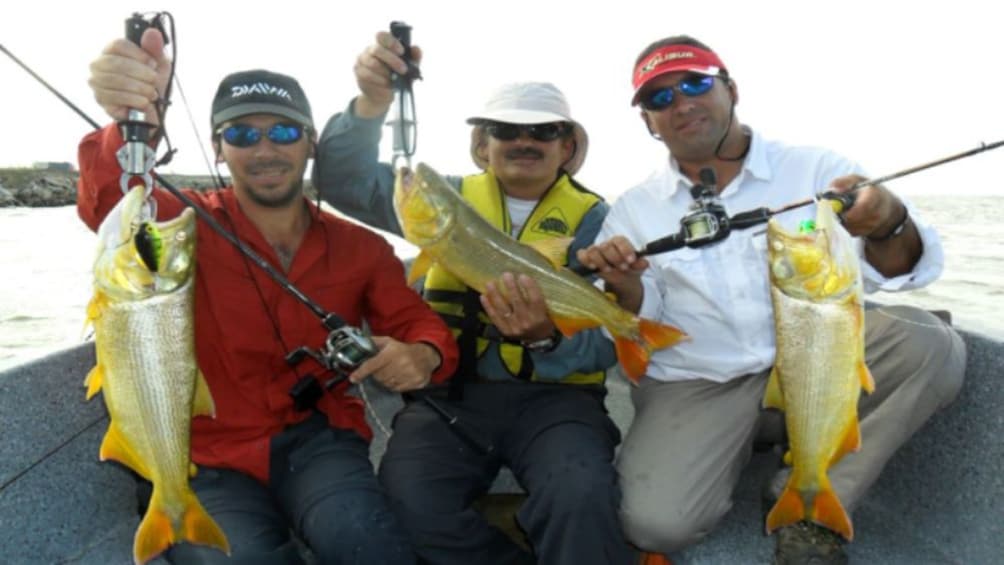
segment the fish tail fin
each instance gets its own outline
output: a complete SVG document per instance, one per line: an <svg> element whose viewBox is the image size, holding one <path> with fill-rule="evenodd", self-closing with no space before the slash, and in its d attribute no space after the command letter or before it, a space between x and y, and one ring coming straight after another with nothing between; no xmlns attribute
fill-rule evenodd
<svg viewBox="0 0 1004 565"><path fill-rule="evenodd" d="M208 546L218 549L230 556L230 548L229 543L223 531L203 507L193 492L189 491L185 497L185 510L182 520L182 530L180 538L190 543Z"/></svg>
<svg viewBox="0 0 1004 565"><path fill-rule="evenodd" d="M849 542L853 539L853 528L850 519L828 481L827 480L823 487L815 496L811 513L811 520L843 536Z"/></svg>
<svg viewBox="0 0 1004 565"><path fill-rule="evenodd" d="M685 332L673 326L642 318L639 321L639 328L642 339L650 350L655 350L664 348L675 344L690 337Z"/></svg>
<svg viewBox="0 0 1004 565"><path fill-rule="evenodd" d="M151 498L149 506L135 534L133 554L135 564L141 565L151 560L162 553L176 540L170 517L166 514L161 496L155 485Z"/></svg>
<svg viewBox="0 0 1004 565"><path fill-rule="evenodd" d="M143 564L158 556L173 544L183 541L217 548L229 555L230 551L229 544L223 532L202 506L193 492L189 489L183 496L184 510L177 528L165 509L161 494L155 484L147 512L137 530L134 542L134 560L137 565Z"/></svg>
<svg viewBox="0 0 1004 565"><path fill-rule="evenodd" d="M633 340L623 337L616 337L615 343L616 356L626 376L636 386L646 370L650 354L650 351L637 342Z"/></svg>
<svg viewBox="0 0 1004 565"><path fill-rule="evenodd" d="M766 532L768 534L782 527L790 525L805 519L805 505L800 492L793 488L795 475L794 471L789 478L782 493L768 515L766 522Z"/></svg>
<svg viewBox="0 0 1004 565"><path fill-rule="evenodd" d="M673 326L642 318L638 318L638 338L634 339L621 335L615 337L615 347L618 359L627 377L636 384L644 374L652 351L673 345L689 336L681 330Z"/></svg>

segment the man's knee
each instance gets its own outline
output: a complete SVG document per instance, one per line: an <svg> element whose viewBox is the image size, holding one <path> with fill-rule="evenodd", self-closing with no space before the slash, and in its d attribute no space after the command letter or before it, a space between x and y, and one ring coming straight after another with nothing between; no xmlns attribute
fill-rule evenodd
<svg viewBox="0 0 1004 565"><path fill-rule="evenodd" d="M651 500L639 500L635 498L633 503L627 495L620 510L620 519L628 540L637 547L645 551L667 553L673 552L697 543L713 530L716 525L731 507L731 500L727 498L715 501L704 499L674 501L664 498L655 502Z"/></svg>
<svg viewBox="0 0 1004 565"><path fill-rule="evenodd" d="M384 498L376 493L363 492L356 496L343 492L334 500L315 505L304 517L302 527L307 543L322 562L333 562L412 563L413 551L397 516L392 513Z"/></svg>
<svg viewBox="0 0 1004 565"><path fill-rule="evenodd" d="M884 326L884 331L893 333L892 339L899 368L927 381L923 384L932 393L937 395L939 406L945 406L957 397L961 388L965 372L966 354L965 344L957 332L932 313L915 307L897 305L880 307L875 310L876 323Z"/></svg>
<svg viewBox="0 0 1004 565"><path fill-rule="evenodd" d="M698 543L711 531L719 518L702 520L696 517L688 516L669 508L654 512L639 511L623 507L619 516L628 541L643 551L663 553L670 553Z"/></svg>

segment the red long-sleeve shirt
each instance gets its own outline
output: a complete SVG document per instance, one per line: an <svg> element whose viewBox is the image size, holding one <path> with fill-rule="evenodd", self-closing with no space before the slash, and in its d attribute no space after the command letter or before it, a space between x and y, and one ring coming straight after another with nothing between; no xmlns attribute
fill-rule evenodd
<svg viewBox="0 0 1004 565"><path fill-rule="evenodd" d="M198 464L230 468L250 474L263 482L268 482L270 438L289 425L304 420L309 413L296 411L287 392L300 376L311 373L323 378L330 377L316 361L308 357L294 369L285 363L285 354L300 346L321 347L328 333L314 313L199 219L196 250L195 337L198 364L206 378L216 405L216 418L196 417L192 425L192 460ZM438 349L443 361L431 380L442 383L454 370L458 359L455 341L445 324L406 283L402 266L388 243L379 235L311 206L312 221L285 277L327 312L335 312L349 324L358 326L365 318L375 335L386 335L404 342L427 342ZM79 147L78 215L94 231L122 196L120 182L121 169L113 155L124 143L115 126L85 136ZM241 210L231 188L202 193L187 189L183 192L279 271L283 270L271 246ZM344 394L348 385L339 385L323 396L317 405L334 427L352 429L368 440L372 437L360 399ZM154 190L159 220L178 216L184 204L165 190Z"/></svg>

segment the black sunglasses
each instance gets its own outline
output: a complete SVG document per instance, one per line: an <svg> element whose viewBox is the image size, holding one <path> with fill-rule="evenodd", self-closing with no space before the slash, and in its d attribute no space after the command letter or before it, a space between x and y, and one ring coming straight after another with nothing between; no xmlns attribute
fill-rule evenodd
<svg viewBox="0 0 1004 565"><path fill-rule="evenodd" d="M254 146L260 142L263 137L263 129L244 124L238 123L222 129L218 132L224 141L233 146L243 148ZM271 142L280 145L290 145L300 140L304 134L304 127L298 124L286 123L277 123L267 129L264 134Z"/></svg>
<svg viewBox="0 0 1004 565"><path fill-rule="evenodd" d="M523 132L536 141L547 142L566 136L572 129L571 125L566 122L557 122L537 124L516 124L500 122L485 122L483 126L486 132L493 137L501 141L511 141L517 139Z"/></svg>
<svg viewBox="0 0 1004 565"><path fill-rule="evenodd" d="M640 105L646 110L653 111L660 111L669 107L675 99L675 93L679 92L688 97L694 97L702 95L710 91L714 83L714 76L692 74L683 78L676 84L653 90L642 94L639 101Z"/></svg>

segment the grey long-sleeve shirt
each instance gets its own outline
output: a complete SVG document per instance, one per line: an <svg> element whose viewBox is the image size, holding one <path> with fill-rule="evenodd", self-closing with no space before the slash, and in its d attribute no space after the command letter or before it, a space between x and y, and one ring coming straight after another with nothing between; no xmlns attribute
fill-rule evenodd
<svg viewBox="0 0 1004 565"><path fill-rule="evenodd" d="M402 231L393 208L394 171L390 164L377 161L384 118L363 119L355 116L351 102L346 111L335 115L328 121L320 137L313 173L313 183L324 200L343 213L374 227L400 235ZM530 353L540 378L557 381L572 373L604 370L617 362L612 342L597 328L579 332L570 338L564 339L554 351L546 353ZM569 249L569 257L572 264L577 264L574 252L593 243L609 208L604 201L590 210L580 223ZM497 344L492 344L478 362L478 371L481 377L493 380L514 380L503 368ZM459 189L462 177L449 175L446 180Z"/></svg>

